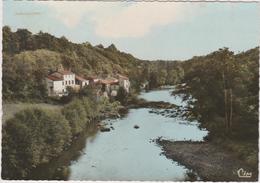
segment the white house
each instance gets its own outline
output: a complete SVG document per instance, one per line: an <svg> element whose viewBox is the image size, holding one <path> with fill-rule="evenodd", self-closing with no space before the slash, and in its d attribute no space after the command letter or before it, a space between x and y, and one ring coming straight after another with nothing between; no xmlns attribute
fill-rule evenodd
<svg viewBox="0 0 260 183"><path fill-rule="evenodd" d="M117 96L117 95L119 88L119 87L123 87L127 93L129 93L130 87L130 82L128 78L128 77L118 74L114 76L116 77L109 77L109 76L104 79L100 79L99 82L100 85L101 83L101 91L104 92L108 93L108 95L113 97Z"/></svg>
<svg viewBox="0 0 260 183"><path fill-rule="evenodd" d="M120 74L117 74L117 77L119 82L119 86L123 87L129 94L130 87L130 83L129 78Z"/></svg>
<svg viewBox="0 0 260 183"><path fill-rule="evenodd" d="M76 74L72 72L67 70L59 70L58 68L58 70L48 75L46 78L47 87L49 96L62 96L67 94L67 87L71 87L76 90L78 90L82 87L89 84L89 81L85 79L82 77L75 75Z"/></svg>
<svg viewBox="0 0 260 183"><path fill-rule="evenodd" d="M48 93L49 96L53 95L57 95L61 96L65 92L64 89L63 82L63 78L59 77L57 77L54 75L49 75L46 77L46 81Z"/></svg>
<svg viewBox="0 0 260 183"><path fill-rule="evenodd" d="M115 96L117 95L117 91L119 87L119 83L118 79L110 77L105 78L107 79L100 79L99 83L101 86L101 90L102 92L106 92L108 95L109 96Z"/></svg>
<svg viewBox="0 0 260 183"><path fill-rule="evenodd" d="M75 75L77 76L75 76L75 81L76 85L80 85L82 87L86 86L87 84L88 86L90 81L80 76Z"/></svg>

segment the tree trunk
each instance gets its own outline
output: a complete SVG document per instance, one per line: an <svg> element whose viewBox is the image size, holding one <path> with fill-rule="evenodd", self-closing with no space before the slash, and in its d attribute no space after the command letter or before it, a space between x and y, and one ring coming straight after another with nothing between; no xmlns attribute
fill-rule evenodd
<svg viewBox="0 0 260 183"><path fill-rule="evenodd" d="M232 120L233 112L233 98L232 89L230 89L230 111L229 118L230 128L232 128L232 122L233 118Z"/></svg>
<svg viewBox="0 0 260 183"><path fill-rule="evenodd" d="M223 83L224 93L224 108L225 118L224 125L227 131L228 129L228 121L227 106L227 96L226 81L225 74L223 71L222 76Z"/></svg>
<svg viewBox="0 0 260 183"><path fill-rule="evenodd" d="M227 102L228 104L227 97L227 89L224 89L224 104L225 118L225 126L227 131L229 127L228 120L228 111Z"/></svg>

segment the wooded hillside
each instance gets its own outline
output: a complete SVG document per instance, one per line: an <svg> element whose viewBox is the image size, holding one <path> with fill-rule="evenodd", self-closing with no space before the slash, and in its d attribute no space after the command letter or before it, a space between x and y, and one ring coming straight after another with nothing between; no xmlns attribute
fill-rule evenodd
<svg viewBox="0 0 260 183"><path fill-rule="evenodd" d="M36 34L33 34L29 31L25 29L18 29L15 33L6 25L3 29L3 98L6 100L24 100L37 98L41 100L46 97L46 92L44 80L45 76L51 71L55 70L60 63L66 68L70 68L71 70L79 75L85 76L94 75L101 75L117 73L128 75L131 82L132 88L138 90L142 82L152 80L150 88L154 88L160 85L167 84L173 84L179 80L176 77L181 67L175 67L176 63L174 62L151 62L138 59L130 54L119 51L113 44L106 48L101 45L93 46L88 42L80 44L72 43L64 37L58 38L47 33L40 32Z"/></svg>

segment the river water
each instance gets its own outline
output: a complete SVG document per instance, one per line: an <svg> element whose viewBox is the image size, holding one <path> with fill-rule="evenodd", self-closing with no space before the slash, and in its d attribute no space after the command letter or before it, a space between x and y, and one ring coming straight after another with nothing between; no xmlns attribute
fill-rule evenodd
<svg viewBox="0 0 260 183"><path fill-rule="evenodd" d="M101 132L94 129L90 132L80 137L71 148L55 161L44 167L35 175L34 179L54 179L77 180L138 180L143 181L148 180L173 181L184 180L187 170L186 168L160 154L163 153L161 149L153 140L159 137L165 139L201 141L206 134L207 136L207 131L199 129L196 120L191 123L179 118L171 118L148 112L152 109L144 108L138 109L131 109L127 116L119 119L105 120L101 122L112 128L110 132ZM186 105L182 102L180 97L174 97L170 95L171 88L163 90L152 91L145 93L141 93L139 97L143 98L150 101L163 101L173 103L177 105ZM139 129L134 128L135 124L139 126Z"/></svg>

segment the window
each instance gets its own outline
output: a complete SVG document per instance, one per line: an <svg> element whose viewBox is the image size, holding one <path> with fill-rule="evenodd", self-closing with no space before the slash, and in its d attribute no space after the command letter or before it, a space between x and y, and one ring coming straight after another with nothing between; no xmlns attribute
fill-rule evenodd
<svg viewBox="0 0 260 183"><path fill-rule="evenodd" d="M70 82L69 80L69 84L70 86Z"/></svg>
<svg viewBox="0 0 260 183"><path fill-rule="evenodd" d="M74 84L74 81L72 79L72 84Z"/></svg>
<svg viewBox="0 0 260 183"><path fill-rule="evenodd" d="M66 86L67 85L67 81L65 81Z"/></svg>
<svg viewBox="0 0 260 183"><path fill-rule="evenodd" d="M63 80L62 85L64 85L64 81Z"/></svg>

